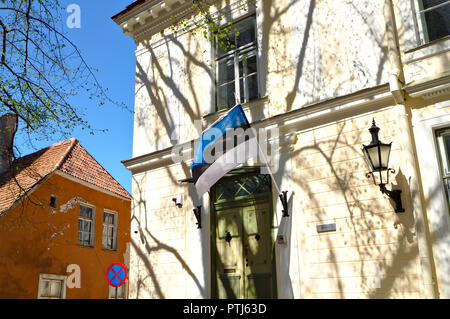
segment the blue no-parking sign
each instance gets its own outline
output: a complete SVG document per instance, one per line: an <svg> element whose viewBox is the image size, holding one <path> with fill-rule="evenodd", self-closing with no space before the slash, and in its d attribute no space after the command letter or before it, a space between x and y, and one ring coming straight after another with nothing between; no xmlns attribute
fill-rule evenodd
<svg viewBox="0 0 450 319"><path fill-rule="evenodd" d="M109 284L114 287L118 287L122 285L125 282L127 275L126 267L123 264L119 263L113 263L108 269L106 274L106 278Z"/></svg>

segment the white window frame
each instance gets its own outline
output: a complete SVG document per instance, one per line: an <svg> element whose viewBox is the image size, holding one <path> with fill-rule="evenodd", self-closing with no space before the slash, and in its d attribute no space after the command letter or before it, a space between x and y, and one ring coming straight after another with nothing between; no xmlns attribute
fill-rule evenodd
<svg viewBox="0 0 450 319"><path fill-rule="evenodd" d="M436 142L438 147L439 163L440 170L441 176L441 180L448 203L450 206L450 168L448 164L449 160L446 155L450 153L450 150L447 150L443 139L443 135L450 135L450 127L447 128L436 130Z"/></svg>
<svg viewBox="0 0 450 319"><path fill-rule="evenodd" d="M118 223L118 213L114 211L105 209L103 213L103 220L102 225L103 223L102 232L102 249L116 251L117 249L117 243ZM112 248L104 246L103 241L105 235L104 228L105 226L110 227L110 224L105 224L104 222L104 218L105 214L110 214L114 215L114 224L111 226L114 228L113 237L113 246Z"/></svg>
<svg viewBox="0 0 450 319"><path fill-rule="evenodd" d="M51 274L40 273L39 276L39 280L37 298L40 299L65 299L66 297L66 282L67 276L63 275L59 275ZM61 290L60 297L42 296L41 295L41 291L43 287L45 281L60 281L61 283Z"/></svg>
<svg viewBox="0 0 450 319"><path fill-rule="evenodd" d="M431 11L440 7L450 4L450 0L438 5L425 9L421 9L420 4L422 0L414 0L412 6L414 23L415 25L416 38L418 42L417 45L419 46L424 45L430 43L428 36L428 32L426 23L425 18L423 14L426 12ZM430 42L432 42L441 40L445 38L437 39Z"/></svg>
<svg viewBox="0 0 450 319"><path fill-rule="evenodd" d="M91 236L89 245L86 245L79 242L78 238L78 234L80 230L78 225L77 234L77 243L79 246L86 247L94 247L95 229L96 210L95 206L89 204L83 203L84 204L80 204L78 215L78 222L80 219L80 214L81 206L87 207L92 209L92 219L91 232Z"/></svg>
<svg viewBox="0 0 450 319"><path fill-rule="evenodd" d="M450 128L450 114L445 114L442 112L438 117L436 113L432 114L420 114L412 118L413 130L415 138L415 144L421 151L416 153L422 178L422 182L425 198L430 199L425 201L425 205L429 222L435 236L435 252L436 259L442 269L450 269L450 261L448 257L448 249L450 241L450 215L447 195L445 194L446 190L443 186L443 176L440 161L439 146L437 138L437 132ZM439 293L442 298L450 298L450 282L444 282L439 287Z"/></svg>
<svg viewBox="0 0 450 319"><path fill-rule="evenodd" d="M254 19L254 26L255 42L252 44L247 44L239 48L231 50L226 54L218 58L217 46L218 48L217 42L213 40L216 78L215 85L215 112L226 109L224 108L219 109L219 102L218 98L219 88L218 80L219 68L219 61L225 60L233 55L234 70L235 98L235 104L251 102L247 98L241 103L239 72L239 65L240 57L244 54L251 51L255 51L256 67L257 98L261 98L261 87L260 52L260 47L259 42L260 42L258 30L258 23L256 13L252 12L252 13L238 18L233 22L232 29L234 25L249 19ZM228 107L232 107L235 105L231 105ZM244 89L244 95L245 93L245 87Z"/></svg>
<svg viewBox="0 0 450 319"><path fill-rule="evenodd" d="M122 289L123 293L123 297L117 298L118 299L127 299L128 297L128 279L126 279L124 283L121 286L117 287L118 289ZM116 287L114 287L110 285L107 286L109 286L108 295L108 299L115 299L115 291Z"/></svg>

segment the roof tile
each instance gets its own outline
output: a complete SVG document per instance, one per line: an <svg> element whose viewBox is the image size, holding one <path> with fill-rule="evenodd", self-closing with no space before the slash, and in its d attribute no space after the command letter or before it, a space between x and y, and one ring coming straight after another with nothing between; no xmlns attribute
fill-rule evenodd
<svg viewBox="0 0 450 319"><path fill-rule="evenodd" d="M77 139L73 138L52 145L33 153L20 158L14 161L10 171L0 175L0 214L9 209L28 192L45 179L49 175L58 170L96 186L131 200L131 195L80 145Z"/></svg>

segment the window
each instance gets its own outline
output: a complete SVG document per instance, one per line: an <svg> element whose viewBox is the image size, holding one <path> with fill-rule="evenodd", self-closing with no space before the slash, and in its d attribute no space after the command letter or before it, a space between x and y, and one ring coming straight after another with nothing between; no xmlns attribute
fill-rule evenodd
<svg viewBox="0 0 450 319"><path fill-rule="evenodd" d="M65 299L66 276L61 275L43 274L39 274L38 299Z"/></svg>
<svg viewBox="0 0 450 319"><path fill-rule="evenodd" d="M125 280L125 281L121 286L117 287L117 299L126 299L127 296L126 296L128 280ZM111 299L116 299L116 287L115 287L109 285L109 294L108 298Z"/></svg>
<svg viewBox="0 0 450 319"><path fill-rule="evenodd" d="M443 184L446 190L447 198L449 204L450 202L450 129L444 129L446 130L441 130L437 132L438 151L439 151L441 168L441 175L443 178Z"/></svg>
<svg viewBox="0 0 450 319"><path fill-rule="evenodd" d="M93 226L94 217L93 219L94 213L94 208L80 205L80 211L78 225L78 244L84 246L93 246L93 240L94 230Z"/></svg>
<svg viewBox="0 0 450 319"><path fill-rule="evenodd" d="M420 21L419 30L422 29L423 37L423 42L426 43L442 38L450 34L450 0L418 0L418 6L417 11L418 20Z"/></svg>
<svg viewBox="0 0 450 319"><path fill-rule="evenodd" d="M102 247L105 249L114 250L116 249L117 239L116 233L117 221L117 214L112 212L106 212L105 210L103 220L103 230Z"/></svg>
<svg viewBox="0 0 450 319"><path fill-rule="evenodd" d="M256 29L255 15L233 25L234 37L228 39L232 45L226 51L216 44L216 62L217 100L217 110L229 108L239 103L244 103L259 97L258 86L257 53Z"/></svg>
<svg viewBox="0 0 450 319"><path fill-rule="evenodd" d="M53 195L51 195L50 200L50 207L55 208L57 208L57 197Z"/></svg>

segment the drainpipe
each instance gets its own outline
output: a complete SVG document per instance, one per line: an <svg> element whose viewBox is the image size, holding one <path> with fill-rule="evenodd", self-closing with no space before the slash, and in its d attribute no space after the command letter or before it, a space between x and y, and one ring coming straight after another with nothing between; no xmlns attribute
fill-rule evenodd
<svg viewBox="0 0 450 319"><path fill-rule="evenodd" d="M420 185L420 172L418 169L418 164L411 121L411 109L405 104L404 93L399 79L403 77L402 68L395 35L395 21L392 0L385 0L383 11L385 19L387 40L389 68L389 79L390 91L397 105L399 117L398 121L402 148L404 155L402 165L408 173L410 178L410 192L412 200L412 208L415 220L421 270L423 298L437 298L434 262L432 256L431 236L429 231L427 218L423 203L423 191Z"/></svg>
<svg viewBox="0 0 450 319"><path fill-rule="evenodd" d="M385 19L385 24L387 40L387 53L389 65L389 72L388 77L390 88L391 93L394 99L397 104L404 104L404 95L399 78L403 77L402 68L398 51L394 28L394 19L392 9L392 5L391 0L385 0L383 11Z"/></svg>

